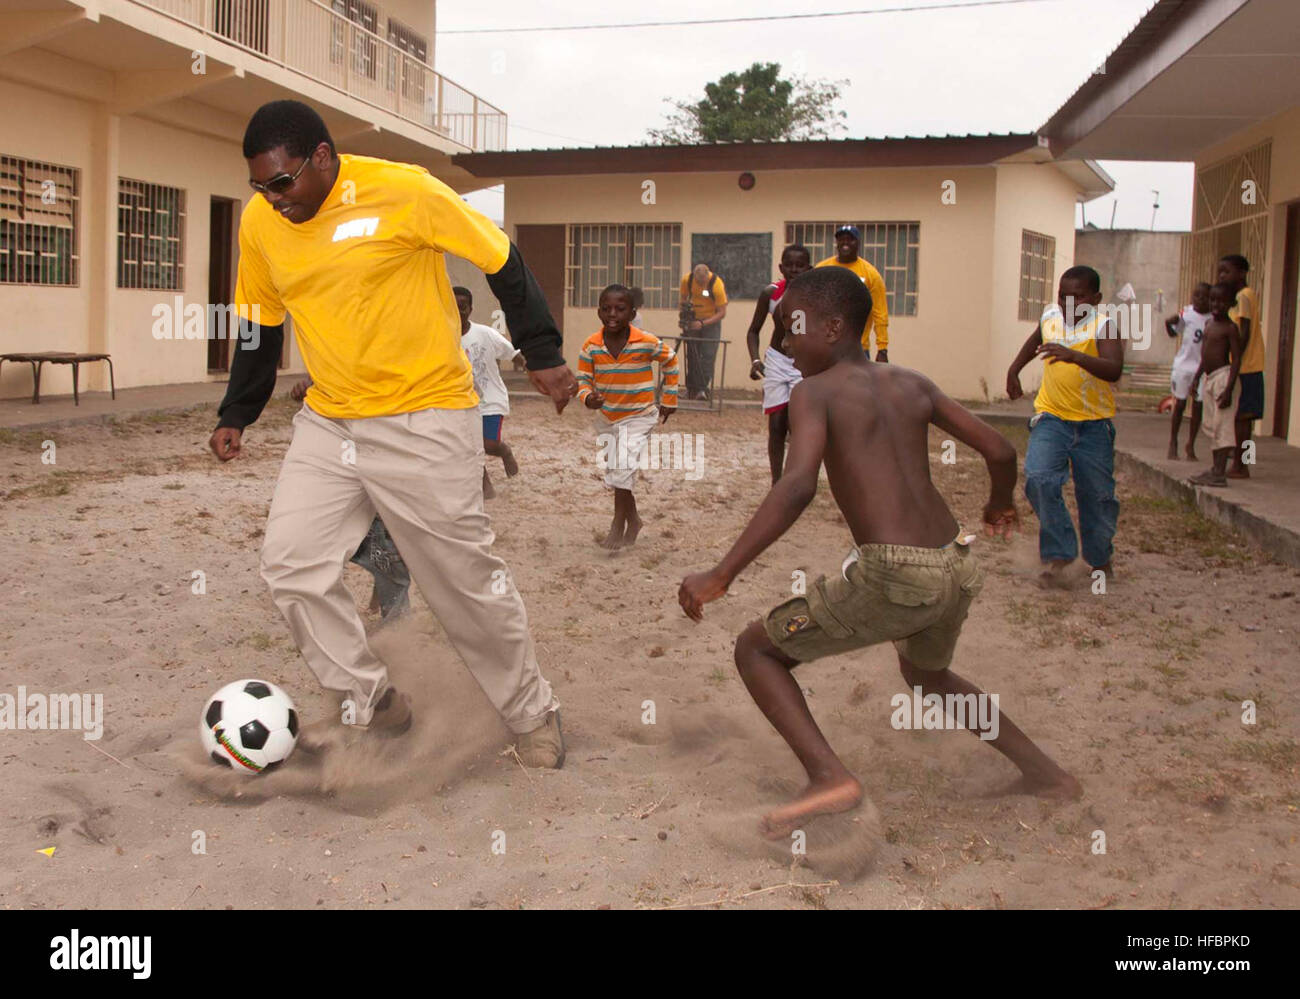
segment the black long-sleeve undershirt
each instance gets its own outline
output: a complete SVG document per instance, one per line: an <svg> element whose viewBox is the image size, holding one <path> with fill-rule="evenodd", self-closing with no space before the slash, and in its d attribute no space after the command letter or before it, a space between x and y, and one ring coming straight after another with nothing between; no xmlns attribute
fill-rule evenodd
<svg viewBox="0 0 1300 999"><path fill-rule="evenodd" d="M488 284L501 306L515 347L523 353L529 371L563 366L562 338L538 283L525 264L516 246L511 242L507 261L497 273L486 275ZM241 322L241 337L232 363L228 388L219 409L218 427L233 427L241 430L257 420L274 391L285 326L262 326L256 340ZM257 342L257 349L245 349L248 342Z"/></svg>
<svg viewBox="0 0 1300 999"><path fill-rule="evenodd" d="M252 331L246 320L240 320L240 338L235 348L227 390L218 410L218 427L233 427L242 431L248 425L256 421L274 392L284 336L284 325L260 326L260 331ZM256 349L249 349L249 343L257 343Z"/></svg>

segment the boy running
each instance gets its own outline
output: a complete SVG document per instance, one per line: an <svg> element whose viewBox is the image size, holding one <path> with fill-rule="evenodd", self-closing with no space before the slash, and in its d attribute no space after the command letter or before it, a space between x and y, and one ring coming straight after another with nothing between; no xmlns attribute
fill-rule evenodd
<svg viewBox="0 0 1300 999"><path fill-rule="evenodd" d="M1181 313L1166 320L1165 326L1170 337L1182 336L1171 371L1171 391L1176 401L1172 413L1170 443L1167 457L1171 460L1178 460L1178 434L1191 391L1195 388L1186 454L1187 460L1196 461L1195 440L1202 421L1202 399L1199 385L1195 382L1195 375L1199 368L1205 326L1210 317L1209 297L1210 285L1206 282L1199 282L1192 291L1191 304L1183 308Z"/></svg>
<svg viewBox="0 0 1300 999"><path fill-rule="evenodd" d="M724 595L737 574L785 533L814 497L823 460L832 492L856 543L836 578L820 578L807 595L776 606L763 621L753 621L737 640L734 659L750 695L805 767L810 784L799 797L765 816L760 829L769 838L782 838L813 816L850 810L861 803L863 788L832 750L813 718L792 670L801 663L893 640L905 682L930 694L981 695L977 687L948 670L963 621L983 579L969 542L929 478L928 427L932 423L984 455L993 487L983 515L988 533L1009 535L1017 522L1013 497L1017 455L1005 438L947 397L919 372L870 363L859 340L871 310L871 296L858 278L840 268L816 269L791 282L779 308L787 329L798 316L806 333L791 337L796 366L805 377L791 395L791 443L786 470L723 560L714 569L686 577L679 589L679 602L688 616L699 622L704 604ZM1077 798L1082 788L1002 715L998 735L989 742L1022 770L1018 791Z"/></svg>
<svg viewBox="0 0 1300 999"><path fill-rule="evenodd" d="M1205 405L1203 426L1212 442L1212 468L1188 480L1193 484L1221 488L1227 486L1227 463L1236 448L1236 425L1232 408L1232 396L1243 358L1241 339L1237 325L1228 317L1235 302L1236 292L1231 284L1222 282L1213 286L1209 295L1212 318L1206 325L1200 365L1195 373L1193 385L1205 374L1203 393Z"/></svg>
<svg viewBox="0 0 1300 999"><path fill-rule="evenodd" d="M498 361L511 360L519 367L522 353L508 340L491 327L471 322L473 303L472 293L466 287L456 286L453 291L461 321L461 343L471 364L475 391L479 398L479 412L482 419L483 448L486 454L502 459L507 478L518 474L518 465L509 446L502 441L503 419L510 412L508 392L501 376ZM483 492L486 499L494 498L495 492L484 466L483 475Z"/></svg>
<svg viewBox="0 0 1300 999"><path fill-rule="evenodd" d="M578 370L578 397L588 409L597 410L598 444L606 460L605 483L615 490L614 517L608 535L599 544L611 550L634 544L642 525L632 490L642 452L647 446L649 434L659 422L666 422L677 407L678 365L676 352L657 337L630 325L633 309L630 289L615 283L602 290L597 306L603 329L587 339L580 352ZM655 405L655 382L652 363L658 363L663 376L662 405Z"/></svg>
<svg viewBox="0 0 1300 999"><path fill-rule="evenodd" d="M750 380L763 379L763 407L768 419L768 451L773 485L781 477L786 440L789 433L788 406L791 391L801 378L790 357L790 348L784 344L786 332L779 317L778 306L789 281L812 268L809 251L800 244L792 244L784 249L779 267L782 279L766 288L759 297L747 335L747 344L751 359ZM764 320L770 312L773 322L772 340L762 360L758 356L759 336Z"/></svg>
<svg viewBox="0 0 1300 999"><path fill-rule="evenodd" d="M1113 385L1122 375L1124 347L1107 318L1098 317L1096 308L1101 299L1099 274L1090 267L1080 265L1067 269L1060 278L1057 303L1045 309L1039 325L1026 341L1008 371L1006 387L1010 400L1023 396L1018 373L1036 356L1044 359L1042 382L1036 397L1025 464L1025 493L1040 521L1039 549L1044 568L1038 581L1042 588L1068 588L1066 571L1081 548L1089 567L1113 578L1112 554L1119 510L1114 475L1115 407ZM1078 536L1063 497L1063 486L1072 471L1079 519Z"/></svg>

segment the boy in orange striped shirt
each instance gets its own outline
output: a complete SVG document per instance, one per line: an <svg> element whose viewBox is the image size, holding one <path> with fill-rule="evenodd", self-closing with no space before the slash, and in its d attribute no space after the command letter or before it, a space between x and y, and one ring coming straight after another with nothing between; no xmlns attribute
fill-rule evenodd
<svg viewBox="0 0 1300 999"><path fill-rule="evenodd" d="M629 325L634 311L630 289L615 283L603 289L597 304L602 329L588 338L581 349L578 366L578 397L588 409L597 410L597 441L606 462L605 483L615 490L614 516L608 536L599 543L610 550L633 544L642 526L632 491L637 469L652 429L675 412L678 386L678 363L676 353L658 337ZM664 376L662 403L656 407L653 363L659 363Z"/></svg>

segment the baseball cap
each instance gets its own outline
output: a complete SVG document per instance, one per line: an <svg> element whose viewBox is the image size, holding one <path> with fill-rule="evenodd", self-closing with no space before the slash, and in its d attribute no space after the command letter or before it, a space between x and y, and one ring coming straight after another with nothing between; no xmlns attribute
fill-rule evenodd
<svg viewBox="0 0 1300 999"><path fill-rule="evenodd" d="M856 239L860 240L861 236L859 229L855 226L845 224L836 229L834 236L837 237L842 234L846 233L851 235Z"/></svg>

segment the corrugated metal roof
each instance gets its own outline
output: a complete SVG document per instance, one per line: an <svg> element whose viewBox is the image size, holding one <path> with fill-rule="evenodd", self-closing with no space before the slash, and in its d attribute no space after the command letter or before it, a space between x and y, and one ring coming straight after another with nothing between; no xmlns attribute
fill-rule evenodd
<svg viewBox="0 0 1300 999"><path fill-rule="evenodd" d="M1094 72L1079 87L1038 130L1039 134L1051 136L1057 123L1086 104L1101 90L1108 85L1108 77L1126 69L1149 51L1152 42L1163 34L1171 22L1182 15L1186 8L1199 4L1202 0L1158 0L1107 57L1104 63L1105 72L1100 74Z"/></svg>

